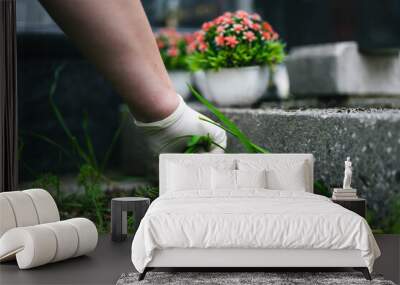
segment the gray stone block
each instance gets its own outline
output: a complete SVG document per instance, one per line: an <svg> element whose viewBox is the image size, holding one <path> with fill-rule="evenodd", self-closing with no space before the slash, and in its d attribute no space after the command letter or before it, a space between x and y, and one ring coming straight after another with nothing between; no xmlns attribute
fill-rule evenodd
<svg viewBox="0 0 400 285"><path fill-rule="evenodd" d="M353 163L353 187L357 189L360 197L366 198L368 207L374 209L377 214L377 221L384 221L389 214L389 204L393 196L400 193L400 110L368 110L346 109L308 110L286 111L274 109L259 110L243 109L223 109L224 113L230 118L256 143L264 147L268 147L274 153L313 153L316 159L315 166L315 180L321 180L328 186L340 186L343 180L345 156L351 156ZM144 149L146 145L143 138L131 124L125 131L122 142L122 158L124 162L124 170L132 174L136 171L141 172L145 169L154 168L157 164L156 158L150 157ZM235 140L230 137L228 143L229 151L235 153L244 152L243 147Z"/></svg>
<svg viewBox="0 0 400 285"><path fill-rule="evenodd" d="M332 95L396 95L400 96L400 54L376 55L369 55L360 53L355 42L340 42L342 43L327 44L301 47L293 49L286 61L289 74L291 91L294 95L299 97Z"/></svg>

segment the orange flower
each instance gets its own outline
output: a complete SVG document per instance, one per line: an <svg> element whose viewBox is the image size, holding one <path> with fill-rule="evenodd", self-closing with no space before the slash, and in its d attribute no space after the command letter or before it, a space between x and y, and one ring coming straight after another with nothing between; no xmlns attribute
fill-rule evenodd
<svg viewBox="0 0 400 285"><path fill-rule="evenodd" d="M262 36L265 40L269 40L272 39L271 33L269 32L262 32Z"/></svg>
<svg viewBox="0 0 400 285"><path fill-rule="evenodd" d="M263 22L262 26L263 24L263 29L268 30L266 31L272 32L273 30L271 26L268 22Z"/></svg>

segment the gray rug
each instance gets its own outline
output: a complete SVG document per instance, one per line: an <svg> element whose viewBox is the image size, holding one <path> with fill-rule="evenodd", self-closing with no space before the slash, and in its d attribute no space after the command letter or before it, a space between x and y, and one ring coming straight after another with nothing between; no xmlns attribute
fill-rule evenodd
<svg viewBox="0 0 400 285"><path fill-rule="evenodd" d="M366 280L360 272L321 272L317 273L309 272L148 272L144 280L138 281L138 273L134 273L122 274L116 285L132 285L141 284L139 285L154 284L160 285L167 284L175 285L196 284L231 285L262 284L273 285L277 284L282 285L312 284L343 285L363 284L374 285L396 285L392 281L384 280L381 276L373 275L373 281Z"/></svg>

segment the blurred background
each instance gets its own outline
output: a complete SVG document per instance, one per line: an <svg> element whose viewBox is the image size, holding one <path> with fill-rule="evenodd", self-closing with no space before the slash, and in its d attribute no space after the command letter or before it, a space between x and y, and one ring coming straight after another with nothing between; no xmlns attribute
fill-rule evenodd
<svg viewBox="0 0 400 285"><path fill-rule="evenodd" d="M400 112L400 0L217 0L148 0L142 2L155 32L165 27L175 28L180 32L190 33L200 29L201 25L228 11L244 10L257 13L272 25L286 44L285 50L288 56L265 84L269 86L257 104L235 107L225 111L254 141L270 148L274 152L312 152L316 157L316 177L321 183L325 195L329 196L331 187L340 185L343 177L343 162L348 154L353 158L355 171L354 184L360 195L368 199L369 220L374 229L390 233L400 233ZM42 185L69 191L81 189L76 176L83 178L81 158L76 159L74 139L89 152L88 156L100 161L107 157L103 171L113 182L105 185L102 189L120 191L131 190L139 185L157 186L156 175L151 169L156 161L147 155L146 144L129 119L123 120L127 113L119 97L90 63L85 60L36 0L17 0L19 125L20 137L20 185ZM232 152L244 151L234 141L229 146ZM244 113L236 110L244 107L249 111ZM195 106L194 99L189 96L188 100Z"/></svg>

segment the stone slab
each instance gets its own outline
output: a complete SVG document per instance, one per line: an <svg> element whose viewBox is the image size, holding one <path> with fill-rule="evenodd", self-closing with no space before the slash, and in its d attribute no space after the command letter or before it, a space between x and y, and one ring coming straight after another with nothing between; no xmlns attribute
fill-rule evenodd
<svg viewBox="0 0 400 285"><path fill-rule="evenodd" d="M249 109L223 109L224 113L229 117L256 143L262 146L270 148L274 153L313 153L316 159L315 166L315 180L321 180L331 188L341 186L344 172L344 161L349 155L353 162L353 175L352 186L358 190L358 196L367 199L367 203L377 214L376 220L384 220L389 214L389 205L391 198L400 193L400 110L384 110L334 109L320 110L314 109L308 110L286 111L278 109L255 110ZM157 160L145 151L146 145L144 139L131 123L126 126L121 143L121 158L124 171L133 175L141 173L145 170L157 169ZM245 152L237 141L230 138L228 144L229 151L236 153Z"/></svg>
<svg viewBox="0 0 400 285"><path fill-rule="evenodd" d="M286 59L286 64L289 74L291 92L298 97L333 95L391 95L400 96L400 54L387 54L371 55L360 53L356 42L341 42L339 43L316 45L294 48Z"/></svg>

